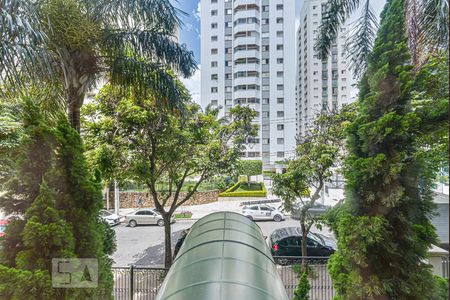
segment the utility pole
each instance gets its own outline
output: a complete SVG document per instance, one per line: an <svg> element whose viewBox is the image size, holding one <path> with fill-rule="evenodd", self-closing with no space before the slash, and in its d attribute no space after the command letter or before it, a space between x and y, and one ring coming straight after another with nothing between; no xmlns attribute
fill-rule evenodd
<svg viewBox="0 0 450 300"><path fill-rule="evenodd" d="M119 208L120 204L119 197L119 188L116 180L114 180L114 206L115 214L118 215L119 215Z"/></svg>

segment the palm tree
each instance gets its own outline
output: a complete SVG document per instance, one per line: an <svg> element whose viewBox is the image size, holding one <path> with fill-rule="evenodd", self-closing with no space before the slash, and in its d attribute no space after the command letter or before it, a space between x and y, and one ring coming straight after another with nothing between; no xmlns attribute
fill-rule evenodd
<svg viewBox="0 0 450 300"><path fill-rule="evenodd" d="M113 85L152 97L162 105L173 108L178 108L186 97L184 90L178 89L176 74L189 78L197 68L192 52L177 42L174 33L182 25L179 16L182 12L172 6L168 0L41 0L0 0L0 34L2 46L0 52L3 61L0 65L0 74L2 81L13 89L17 89L19 82L25 82L30 73L34 79L56 80L63 86L69 120L75 129L80 131L80 110L87 92L95 86L97 80L101 77L107 78Z"/></svg>
<svg viewBox="0 0 450 300"><path fill-rule="evenodd" d="M352 67L358 78L365 72L368 57L371 53L378 27L378 21L371 6L371 0L328 0L324 19L319 31L317 42L315 47L319 57L324 58L328 56L331 45L336 38L339 27L345 23L352 13L360 9L362 13L360 17L354 24L353 28L350 33L349 51ZM406 22L405 24L408 35L409 46L413 65L419 68L426 58L429 53L433 53L438 50L448 51L449 33L449 0L406 0L405 5Z"/></svg>

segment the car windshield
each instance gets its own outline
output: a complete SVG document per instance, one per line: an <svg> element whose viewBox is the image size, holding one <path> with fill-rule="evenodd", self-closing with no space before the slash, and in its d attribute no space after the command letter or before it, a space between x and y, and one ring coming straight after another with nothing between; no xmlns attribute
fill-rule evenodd
<svg viewBox="0 0 450 300"><path fill-rule="evenodd" d="M101 211L100 213L102 217L106 217L111 215L113 214L105 210Z"/></svg>

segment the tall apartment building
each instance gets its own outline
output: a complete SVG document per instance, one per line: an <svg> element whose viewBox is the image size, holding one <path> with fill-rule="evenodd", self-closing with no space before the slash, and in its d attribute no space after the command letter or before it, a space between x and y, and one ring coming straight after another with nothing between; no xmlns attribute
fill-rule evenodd
<svg viewBox="0 0 450 300"><path fill-rule="evenodd" d="M259 132L257 137L249 141L246 151L242 154L243 158L262 160L266 168L278 161L293 155L295 147L296 119L295 110L296 65L295 61L296 55L296 0L201 0L201 103L203 108L210 104L223 107L221 113L226 114L235 104L247 105L256 110L258 115L254 122L259 125Z"/></svg>
<svg viewBox="0 0 450 300"><path fill-rule="evenodd" d="M345 45L347 28L344 26L339 29L337 40L332 45L330 54L328 59L322 60L318 59L314 49L319 27L322 20L322 14L326 8L326 0L304 0L300 13L300 23L297 34L298 44L298 62L297 87L296 91L297 97L297 106L296 110L298 126L297 133L300 136L304 135L316 115L324 109L328 110L337 108L352 101L352 88L351 84L352 78L351 73L347 68Z"/></svg>

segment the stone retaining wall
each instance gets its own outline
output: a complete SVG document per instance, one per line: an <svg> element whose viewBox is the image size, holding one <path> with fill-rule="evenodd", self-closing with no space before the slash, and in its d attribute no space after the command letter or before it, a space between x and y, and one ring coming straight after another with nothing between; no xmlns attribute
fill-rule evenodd
<svg viewBox="0 0 450 300"><path fill-rule="evenodd" d="M141 197L143 201L142 207L154 207L154 203L152 197L148 193L142 192L120 192L119 198L120 202L120 208L138 208L138 199ZM196 192L183 206L197 205L202 204L206 204L219 201L218 200L219 191L208 191L206 192ZM110 208L114 208L114 192L111 192L109 196L110 198ZM186 192L180 192L179 200L183 198L186 194ZM170 206L172 202L171 198L165 206ZM106 206L106 199L105 201L105 208Z"/></svg>

